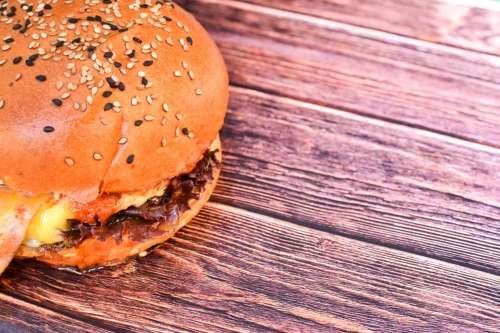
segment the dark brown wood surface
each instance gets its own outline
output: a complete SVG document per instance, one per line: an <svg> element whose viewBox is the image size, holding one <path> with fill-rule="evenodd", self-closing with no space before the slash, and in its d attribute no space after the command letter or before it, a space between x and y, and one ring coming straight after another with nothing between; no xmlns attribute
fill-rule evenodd
<svg viewBox="0 0 500 333"><path fill-rule="evenodd" d="M81 276L54 270L33 262L16 262L0 279L0 332L477 332L500 332L500 59L499 14L493 1L470 2L483 8L468 7L466 1L264 0L185 0L179 2L196 15L216 39L227 61L232 83L230 108L223 134L225 157L222 179L211 202L192 223L152 255L118 268Z"/></svg>

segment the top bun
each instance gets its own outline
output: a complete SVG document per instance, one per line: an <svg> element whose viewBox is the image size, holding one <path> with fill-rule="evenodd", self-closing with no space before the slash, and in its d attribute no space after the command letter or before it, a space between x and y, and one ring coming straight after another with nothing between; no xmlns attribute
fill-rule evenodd
<svg viewBox="0 0 500 333"><path fill-rule="evenodd" d="M1 8L0 33L0 181L13 190L29 195L44 193L62 193L82 202L91 201L104 192L144 191L193 168L216 137L223 123L228 101L228 79L224 62L215 44L197 21L182 9L168 1L79 1L54 1L34 6L16 4Z"/></svg>

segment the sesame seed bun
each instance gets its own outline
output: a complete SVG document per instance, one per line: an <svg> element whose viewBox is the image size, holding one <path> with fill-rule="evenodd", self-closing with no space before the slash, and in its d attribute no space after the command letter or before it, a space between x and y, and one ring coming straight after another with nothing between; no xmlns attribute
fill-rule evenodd
<svg viewBox="0 0 500 333"><path fill-rule="evenodd" d="M28 259L33 258L51 265L61 267L73 267L82 270L104 266L111 266L121 263L128 258L134 256L145 256L147 250L154 246L165 242L196 216L208 200L213 192L220 175L220 166L214 170L212 181L205 186L204 191L200 194L199 198L190 202L190 209L182 213L179 218L159 235L147 239L142 241L135 241L129 238L118 241L111 236L103 240L95 237L89 238L74 247L57 250L51 250L35 249L22 246L18 251L16 255L16 259ZM211 146L211 150L217 150L216 156L219 161L222 157L220 143L218 139Z"/></svg>
<svg viewBox="0 0 500 333"><path fill-rule="evenodd" d="M222 127L228 100L228 78L224 62L215 44L196 20L182 9L168 1L147 1L140 6L133 2L89 1L59 2L48 5L36 5L32 9L19 6L13 15L10 8L2 8L0 19L0 95L0 181L15 191L30 195L45 193L59 193L81 202L89 202L103 193L118 193L144 191L176 176L190 171L202 157ZM54 257L49 262L65 262Z"/></svg>

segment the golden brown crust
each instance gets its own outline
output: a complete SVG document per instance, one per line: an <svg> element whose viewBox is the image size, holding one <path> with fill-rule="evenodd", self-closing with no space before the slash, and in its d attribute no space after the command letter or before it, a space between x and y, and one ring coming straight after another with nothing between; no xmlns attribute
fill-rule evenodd
<svg viewBox="0 0 500 333"><path fill-rule="evenodd" d="M90 201L103 192L118 192L139 191L153 187L163 180L174 177L191 169L217 135L223 123L228 97L228 79L223 60L217 48L206 32L193 17L177 6L163 5L154 13L156 7L129 9L132 2L124 1L106 5L101 2L95 6L86 8L84 13L77 12L85 7L83 0L69 4L59 1L43 12L44 16L30 15L32 24L24 35L13 28L16 22L25 22L25 12L19 7L12 23L0 22L0 37L12 36L13 42L0 44L6 49L0 52L0 61L7 60L0 68L0 157L0 180L16 191L31 194L59 192L83 202ZM110 31L108 26L85 18L99 14L104 22L113 19L112 24L122 27L134 23L126 32ZM123 92L117 87L112 88L106 79L114 77L126 86ZM40 54L32 66L27 66L26 59L36 53ZM144 73L148 87L144 88L140 71ZM62 106L54 105L53 99L62 100ZM70 16L80 19L75 23L68 22ZM104 91L112 91L111 97L103 97ZM13 63L15 57L23 57L17 65ZM118 5L120 14L114 14L113 7ZM105 111L109 104L114 102L114 109ZM131 50L135 51L135 57L125 55ZM64 46L53 45L64 39ZM87 48L98 46L92 54ZM51 127L55 130L49 133L43 131ZM105 52L111 52L113 57L107 58ZM107 15L101 8L110 9ZM133 100L137 96L140 104Z"/></svg>
<svg viewBox="0 0 500 333"><path fill-rule="evenodd" d="M123 261L129 257L137 255L156 245L164 242L174 235L177 231L185 225L196 216L208 200L213 192L220 174L220 169L217 169L214 174L214 180L207 185L199 200L195 201L191 204L191 209L182 214L176 224L172 225L170 229L165 231L163 235L149 239L143 242L128 240L117 242L110 236L106 240L101 241L95 238L91 238L84 241L76 247L62 250L57 252L51 251L40 252L26 247L21 247L16 255L17 259L35 258L37 260L56 266L64 266L77 267L82 270L97 266L114 265ZM211 148L220 147L220 143L218 139ZM222 157L220 150L217 155L220 161Z"/></svg>

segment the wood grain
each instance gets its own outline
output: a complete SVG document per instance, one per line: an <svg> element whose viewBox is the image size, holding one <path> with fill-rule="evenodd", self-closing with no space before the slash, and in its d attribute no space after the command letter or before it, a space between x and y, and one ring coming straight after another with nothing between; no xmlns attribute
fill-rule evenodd
<svg viewBox="0 0 500 333"><path fill-rule="evenodd" d="M310 0L306 1L296 0L241 0L245 2L292 11L306 15L319 17L349 24L388 32L428 41L476 51L500 55L500 33L497 28L500 21L500 6L493 1L458 1L382 0L375 1L365 0Z"/></svg>
<svg viewBox="0 0 500 333"><path fill-rule="evenodd" d="M500 317L500 278L495 276L314 230L211 202L197 219L155 254L120 272L108 270L89 276L73 276L63 272L47 271L38 264L14 265L1 280L1 290L35 300L46 307L58 311L82 313L96 320L116 325L117 329L146 332L180 331L203 332L388 332L428 332L465 330L469 332L496 332Z"/></svg>
<svg viewBox="0 0 500 333"><path fill-rule="evenodd" d="M34 332L62 332L66 333L81 332L97 333L104 332L111 332L111 331L100 327L94 326L87 322L69 317L57 312L52 311L33 304L31 299L27 302L4 294L0 294L0 332L17 333Z"/></svg>
<svg viewBox="0 0 500 333"><path fill-rule="evenodd" d="M493 146L499 147L500 98L500 63L496 57L460 50L330 21L318 19L230 0L201 0L197 1L180 1L207 27L221 47L228 64L233 84L331 107L428 130Z"/></svg>
<svg viewBox="0 0 500 333"><path fill-rule="evenodd" d="M223 145L225 153L224 172L214 199L220 202L331 232L445 260L494 273L500 273L500 182L500 155L498 150L396 125L292 100L240 88L233 88L229 115L223 133Z"/></svg>

